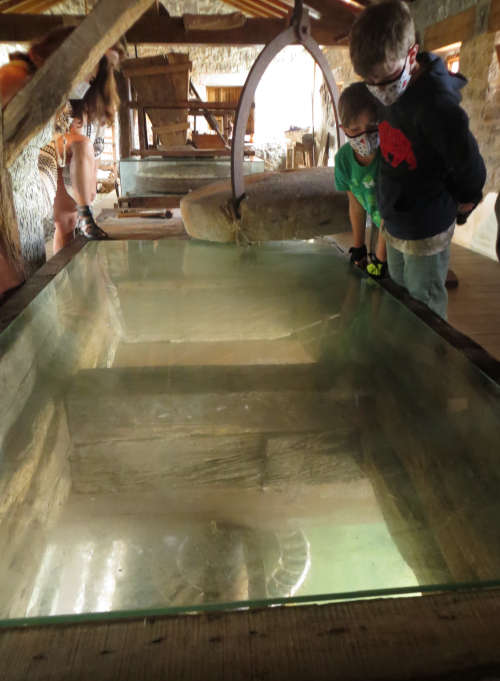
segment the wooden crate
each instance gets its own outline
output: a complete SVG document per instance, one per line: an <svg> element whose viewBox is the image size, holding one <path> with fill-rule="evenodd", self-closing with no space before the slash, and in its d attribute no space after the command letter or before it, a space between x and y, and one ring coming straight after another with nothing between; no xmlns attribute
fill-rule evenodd
<svg viewBox="0 0 500 681"><path fill-rule="evenodd" d="M145 116L149 116L152 126L154 141L165 147L182 145L186 143L189 126L188 121L188 109L170 109L149 107L151 102L164 106L174 101L187 101L191 63L187 54L181 53L170 53L166 55L125 60L122 64L122 70L125 76L129 77L137 98L138 108L139 139L141 149L146 150L148 146L147 134L145 124ZM147 108L141 105L141 102L148 104Z"/></svg>

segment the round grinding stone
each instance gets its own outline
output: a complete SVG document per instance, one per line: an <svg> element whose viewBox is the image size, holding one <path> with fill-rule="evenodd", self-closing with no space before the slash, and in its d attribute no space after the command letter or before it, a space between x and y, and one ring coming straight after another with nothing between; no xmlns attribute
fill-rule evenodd
<svg viewBox="0 0 500 681"><path fill-rule="evenodd" d="M204 186L184 196L179 205L186 230L192 238L220 242L252 242L276 240L307 239L323 235L339 233L350 230L348 200L346 192L336 192L333 168L313 168L307 169L255 174L246 177L245 187L246 195L240 205L241 219L236 219L231 208L231 181L223 181Z"/></svg>

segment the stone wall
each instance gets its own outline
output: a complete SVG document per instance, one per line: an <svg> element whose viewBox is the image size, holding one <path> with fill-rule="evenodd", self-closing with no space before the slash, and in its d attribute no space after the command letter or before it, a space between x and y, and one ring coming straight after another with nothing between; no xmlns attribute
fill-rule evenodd
<svg viewBox="0 0 500 681"><path fill-rule="evenodd" d="M448 17L466 10L477 4L477 0L417 0L410 5L415 22L416 28L422 40L426 27L444 20Z"/></svg>
<svg viewBox="0 0 500 681"><path fill-rule="evenodd" d="M498 202L498 193L500 189L500 67L495 48L500 44L500 33L483 33L463 43L460 54L460 69L468 78L469 82L463 93L463 106L469 115L471 129L476 137L488 171L487 181L484 192L485 199L472 215L465 226L458 228L455 235L455 242L496 259L495 242L498 227L494 204Z"/></svg>
<svg viewBox="0 0 500 681"><path fill-rule="evenodd" d="M320 118L314 122L318 131L317 138L317 147L319 162L323 163L323 151L326 147L327 135L330 135L330 145L327 165L333 165L334 156L337 150L335 120L329 92L323 83L320 90L321 105L320 108ZM336 82L340 90L341 90L360 78L355 73L350 60L348 47L331 47L329 48L324 48L323 52L331 69Z"/></svg>
<svg viewBox="0 0 500 681"><path fill-rule="evenodd" d="M486 191L499 191L500 185L500 68L494 45L500 43L500 33L485 33L463 43L460 53L460 69L467 77L469 81L463 93L463 106L469 115L471 128L478 141L482 153L488 169L488 179Z"/></svg>
<svg viewBox="0 0 500 681"><path fill-rule="evenodd" d="M247 72L262 48L258 46L240 48L205 46L186 46L174 45L175 51L189 53L193 66L192 72L195 82L199 80L198 75L215 73L236 74ZM197 14L235 13L236 9L218 0L163 0L162 4L171 16L181 16L188 13ZM138 51L138 56L149 56L166 52L165 47L155 46L139 46ZM132 47L131 57L136 53Z"/></svg>
<svg viewBox="0 0 500 681"><path fill-rule="evenodd" d="M491 257L496 258L495 247L497 222L494 210L500 188L500 68L495 47L500 44L500 33L483 32L462 43L460 51L460 71L468 78L468 85L464 88L462 104L470 119L470 127L477 140L486 164L488 173L484 202L472 215L465 226L457 228L455 235L455 241ZM426 0L418 0L411 5L417 28L422 39L427 27L474 6L480 8L487 5L484 0L442 0L438 2L430 2ZM476 29L480 26L476 20Z"/></svg>

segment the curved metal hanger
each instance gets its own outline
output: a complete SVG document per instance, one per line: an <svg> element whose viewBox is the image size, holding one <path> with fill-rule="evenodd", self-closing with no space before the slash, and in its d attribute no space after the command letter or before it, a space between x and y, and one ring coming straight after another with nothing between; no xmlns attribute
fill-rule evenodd
<svg viewBox="0 0 500 681"><path fill-rule="evenodd" d="M289 27L276 36L262 51L253 65L249 73L242 91L236 113L231 152L231 175L233 207L236 217L240 218L240 204L245 195L245 187L243 163L244 159L244 140L248 118L257 86L263 74L274 57L286 46L298 44L302 45L311 55L320 68L324 78L332 101L335 119L338 147L344 142L344 135L340 128L337 108L339 94L337 86L331 70L317 43L312 37L309 16L304 10L302 0L295 0L295 6Z"/></svg>

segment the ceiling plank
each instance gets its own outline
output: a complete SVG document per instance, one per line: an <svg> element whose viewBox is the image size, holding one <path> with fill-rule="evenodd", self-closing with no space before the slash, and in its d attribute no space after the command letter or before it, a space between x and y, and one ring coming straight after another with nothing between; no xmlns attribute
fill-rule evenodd
<svg viewBox="0 0 500 681"><path fill-rule="evenodd" d="M253 0L254 4L265 7L268 7L274 10L278 10L283 15L287 16L292 8L280 0Z"/></svg>
<svg viewBox="0 0 500 681"><path fill-rule="evenodd" d="M34 75L30 82L9 102L3 114L4 128L4 163L9 166L34 135L38 133L65 102L74 83L81 81L91 72L105 51L118 40L152 3L151 0L107 0L98 4L61 46Z"/></svg>
<svg viewBox="0 0 500 681"><path fill-rule="evenodd" d="M21 11L23 13L34 13L38 14L45 11L50 8L56 4L53 0L33 0L33 2L23 4ZM15 13L11 12L9 9L9 13Z"/></svg>
<svg viewBox="0 0 500 681"><path fill-rule="evenodd" d="M339 23L343 24L348 23L352 25L355 16L359 14L359 8L357 8L353 5L347 4L338 0L307 0L307 4L316 10L321 14L321 21L331 25Z"/></svg>
<svg viewBox="0 0 500 681"><path fill-rule="evenodd" d="M285 15L280 10L271 8L264 5L262 5L254 0L230 0L227 3L244 10L250 15L271 18L280 18Z"/></svg>
<svg viewBox="0 0 500 681"><path fill-rule="evenodd" d="M127 39L130 43L167 45L184 44L193 44L231 46L246 46L266 44L282 31L286 21L278 19L249 18L243 27L235 29L216 31L199 31L187 32L184 27L182 18L159 16L152 23L150 17L143 17L126 32ZM22 15L4 15L0 23L0 42L13 42L20 43L32 41L54 28L66 25L78 25L86 17L74 15ZM339 40L348 33L353 18L350 14L349 21L340 23L333 27L323 27L322 22L312 21L312 35L320 45L330 46L338 44Z"/></svg>
<svg viewBox="0 0 500 681"><path fill-rule="evenodd" d="M45 10L57 4L58 0L16 0L7 2L5 6L0 5L0 11L4 13L37 13Z"/></svg>
<svg viewBox="0 0 500 681"><path fill-rule="evenodd" d="M500 30L500 0L491 0L491 3L489 21L488 30L492 32Z"/></svg>

